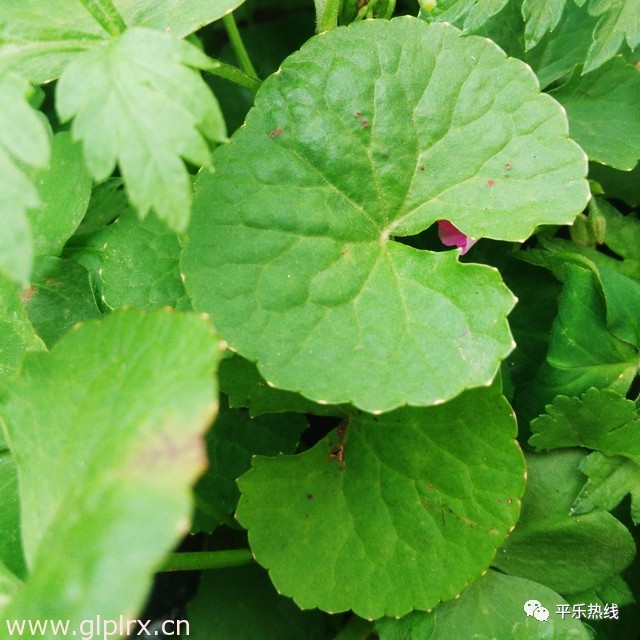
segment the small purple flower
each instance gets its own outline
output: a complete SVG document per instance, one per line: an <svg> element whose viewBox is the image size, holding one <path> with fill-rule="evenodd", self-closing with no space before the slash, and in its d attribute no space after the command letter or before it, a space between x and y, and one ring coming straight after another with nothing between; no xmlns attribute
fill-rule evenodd
<svg viewBox="0 0 640 640"><path fill-rule="evenodd" d="M446 220L440 220L438 223L438 235L440 239L445 246L454 246L461 249L461 254L464 255L478 240L467 236L458 229L450 222Z"/></svg>

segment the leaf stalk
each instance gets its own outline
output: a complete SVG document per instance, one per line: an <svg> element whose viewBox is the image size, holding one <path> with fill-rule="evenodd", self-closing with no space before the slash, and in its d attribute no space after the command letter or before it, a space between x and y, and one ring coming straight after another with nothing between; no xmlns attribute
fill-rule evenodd
<svg viewBox="0 0 640 640"><path fill-rule="evenodd" d="M84 7L93 17L111 36L116 37L120 36L127 28L122 16L111 0L79 0Z"/></svg>

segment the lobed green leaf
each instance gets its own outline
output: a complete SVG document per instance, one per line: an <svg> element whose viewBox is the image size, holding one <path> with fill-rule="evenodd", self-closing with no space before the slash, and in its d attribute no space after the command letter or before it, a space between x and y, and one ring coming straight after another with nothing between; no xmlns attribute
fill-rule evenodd
<svg viewBox="0 0 640 640"><path fill-rule="evenodd" d="M131 28L121 36L77 56L65 70L56 86L56 111L63 122L73 119L72 130L74 139L82 141L87 165L94 179L101 181L110 177L117 163L125 182L129 199L143 218L151 208L174 230L182 232L188 223L191 204L191 180L184 161L199 166L209 164L210 144L225 140L225 126L217 101L195 69L210 66L210 60L194 46L168 35L147 29Z"/></svg>

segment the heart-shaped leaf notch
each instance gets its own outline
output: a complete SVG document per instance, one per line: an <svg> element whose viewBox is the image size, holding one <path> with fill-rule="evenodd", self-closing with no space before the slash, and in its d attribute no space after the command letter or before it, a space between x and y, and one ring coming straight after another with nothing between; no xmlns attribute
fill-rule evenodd
<svg viewBox="0 0 640 640"><path fill-rule="evenodd" d="M393 241L394 237L415 235L444 218L470 237L522 241L540 224L568 224L587 202L586 154L569 138L566 118L560 105L542 93L531 70L482 37L466 37L449 24L426 24L416 18L405 17L387 21L364 21L314 37L262 85L246 123L226 146L214 152L215 172L202 175L197 186L189 244L182 258L186 286L197 307L208 312L231 347L257 364L264 378L277 387L297 391L319 402L350 403L370 412L386 411L405 404L424 406L442 403L468 388L489 384L513 344L506 318L515 301L493 268L457 262L458 252L424 252Z"/></svg>

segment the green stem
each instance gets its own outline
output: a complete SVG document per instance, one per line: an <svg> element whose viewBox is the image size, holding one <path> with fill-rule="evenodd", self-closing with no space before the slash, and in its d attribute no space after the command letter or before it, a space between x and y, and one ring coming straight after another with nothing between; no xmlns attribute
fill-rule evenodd
<svg viewBox="0 0 640 640"><path fill-rule="evenodd" d="M341 0L315 0L316 16L316 33L321 33L334 28L337 26L342 4Z"/></svg>
<svg viewBox="0 0 640 640"><path fill-rule="evenodd" d="M258 76L248 54L239 31L233 14L229 13L223 17L223 23L232 47L240 66L249 77L258 80Z"/></svg>
<svg viewBox="0 0 640 640"><path fill-rule="evenodd" d="M254 92L258 89L261 83L257 77L247 75L246 73L234 66L221 61L212 59L212 64L206 68L207 71L213 74L223 78L249 89Z"/></svg>
<svg viewBox="0 0 640 640"><path fill-rule="evenodd" d="M112 36L116 37L122 34L126 29L126 25L121 15L111 0L79 0L84 7L103 28Z"/></svg>
<svg viewBox="0 0 640 640"><path fill-rule="evenodd" d="M249 549L239 549L234 550L199 552L182 552L169 554L159 571L163 572L180 571L189 571L215 569L219 569L245 565L253 562L253 557Z"/></svg>
<svg viewBox="0 0 640 640"><path fill-rule="evenodd" d="M358 617L354 615L333 640L366 640L372 632L372 624L371 622Z"/></svg>

